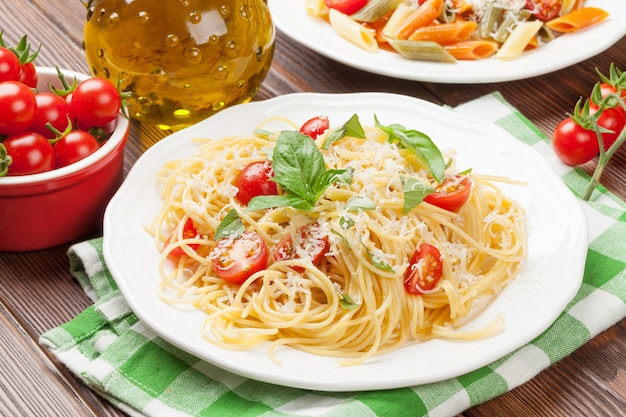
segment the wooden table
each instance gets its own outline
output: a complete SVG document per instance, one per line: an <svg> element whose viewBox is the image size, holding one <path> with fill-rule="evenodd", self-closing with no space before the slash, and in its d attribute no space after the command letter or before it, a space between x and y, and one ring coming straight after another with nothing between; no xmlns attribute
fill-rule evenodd
<svg viewBox="0 0 626 417"><path fill-rule="evenodd" d="M0 253L0 416L117 416L124 415L73 377L63 365L55 361L38 343L39 336L44 332L71 319L91 303L68 270L67 246L31 253ZM380 91L406 94L441 104L454 106L496 90L521 111L548 136L566 112L570 111L579 97L587 95L596 81L595 67L607 72L611 62L626 70L626 37L602 54L558 72L526 80L507 83L470 85L436 84L399 80L362 72L317 55L278 33L275 56L271 70L256 98L260 100L293 92L319 92L338 93L364 91ZM622 320L565 359L522 386L493 400L464 412L462 416L616 416L626 408L626 321ZM13 45L25 33L35 46L44 45L36 62L42 66L58 66L82 72L89 72L81 47L85 10L79 0L13 0L0 2L0 29L6 42ZM611 161L603 177L603 184L626 200L626 146ZM164 133L134 124L127 148L126 169L141 155L145 143L157 141ZM595 161L585 166L591 173Z"/></svg>

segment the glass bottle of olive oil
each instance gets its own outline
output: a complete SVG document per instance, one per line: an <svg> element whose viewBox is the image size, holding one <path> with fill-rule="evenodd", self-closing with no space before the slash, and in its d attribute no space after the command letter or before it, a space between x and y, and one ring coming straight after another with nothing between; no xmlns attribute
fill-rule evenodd
<svg viewBox="0 0 626 417"><path fill-rule="evenodd" d="M131 117L145 124L156 126L164 130L178 130L198 122L228 106L251 101L269 70L274 51L275 31L265 0L90 0L84 32L84 47L91 74L116 82L120 76L123 91L130 91L129 112Z"/></svg>

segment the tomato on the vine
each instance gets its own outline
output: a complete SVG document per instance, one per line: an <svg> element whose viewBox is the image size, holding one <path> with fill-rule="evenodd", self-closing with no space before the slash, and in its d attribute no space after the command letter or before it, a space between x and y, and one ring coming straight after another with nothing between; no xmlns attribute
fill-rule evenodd
<svg viewBox="0 0 626 417"><path fill-rule="evenodd" d="M330 125L328 116L324 115L320 115L312 118L308 120L300 127L299 132L310 137L315 140L319 136L329 129Z"/></svg>
<svg viewBox="0 0 626 417"><path fill-rule="evenodd" d="M433 245L427 243L423 243L418 246L411 259L405 275L405 288L408 293L417 295L425 293L434 289L442 276L443 266L440 251Z"/></svg>
<svg viewBox="0 0 626 417"><path fill-rule="evenodd" d="M266 268L268 262L269 254L267 245L261 236L255 232L245 232L237 238L224 238L219 240L216 246L209 256L212 262L213 270L219 278L231 283L237 284L241 284L254 274Z"/></svg>
<svg viewBox="0 0 626 417"><path fill-rule="evenodd" d="M8 176L29 175L49 171L55 168L55 151L48 139L41 135L33 132L23 132L8 137L2 142L6 149L6 153L11 157L12 161L8 169Z"/></svg>
<svg viewBox="0 0 626 417"><path fill-rule="evenodd" d="M100 146L97 140L92 135L85 131L79 130L71 130L55 142L54 147L56 156L55 157L55 168L60 168L79 161L83 159L98 150Z"/></svg>
<svg viewBox="0 0 626 417"><path fill-rule="evenodd" d="M428 203L449 211L457 212L465 203L468 199L470 194L472 182L470 178L466 176L454 175L456 176L448 175L444 179L442 183L437 186L434 193L428 195L423 199Z"/></svg>
<svg viewBox="0 0 626 417"><path fill-rule="evenodd" d="M340 12L349 15L357 12L367 4L368 0L325 0L325 4L330 8L335 9Z"/></svg>
<svg viewBox="0 0 626 417"><path fill-rule="evenodd" d="M563 162L568 165L574 166L586 163L595 157L599 152L599 145L596 133L591 130L587 130L574 121L573 117L566 117L556 128L553 134L552 141L554 151L561 160Z"/></svg>
<svg viewBox="0 0 626 417"><path fill-rule="evenodd" d="M80 122L91 127L96 127L105 125L115 119L118 115L121 108L122 102L120 94L116 86L106 79L94 77L86 79L78 84L73 92L69 101L73 115Z"/></svg>
<svg viewBox="0 0 626 417"><path fill-rule="evenodd" d="M7 81L20 81L21 65L18 57L9 49L4 47L0 47L0 82Z"/></svg>
<svg viewBox="0 0 626 417"><path fill-rule="evenodd" d="M601 134L603 141L604 149L608 150L617 139L619 135L626 125L626 113L620 108L605 108L597 119L598 126L611 131L612 132L602 132ZM598 111L598 106L592 103L589 106L591 116Z"/></svg>
<svg viewBox="0 0 626 417"><path fill-rule="evenodd" d="M49 124L56 130L63 132L67 129L72 120L70 107L66 100L60 96L49 92L38 92L35 96L37 107L33 121L28 130L38 133L50 139L54 138L57 135L45 125Z"/></svg>
<svg viewBox="0 0 626 417"><path fill-rule="evenodd" d="M295 259L309 260L313 265L318 265L329 250L329 237L327 232L320 224L314 223L302 226L298 229L293 237L290 235L285 237L276 247L273 254L274 261L292 260Z"/></svg>
<svg viewBox="0 0 626 417"><path fill-rule="evenodd" d="M36 102L35 95L27 85L17 81L6 81L0 83L0 134L9 135L25 131L33 122L36 109Z"/></svg>
<svg viewBox="0 0 626 417"><path fill-rule="evenodd" d="M244 167L235 180L234 184L238 189L236 197L242 204L247 205L252 198L263 195L278 195L277 184L270 179L273 177L273 171L271 163L258 161L250 163Z"/></svg>
<svg viewBox="0 0 626 417"><path fill-rule="evenodd" d="M536 18L540 20L545 21L551 20L557 17L562 7L563 0L526 0L526 7Z"/></svg>

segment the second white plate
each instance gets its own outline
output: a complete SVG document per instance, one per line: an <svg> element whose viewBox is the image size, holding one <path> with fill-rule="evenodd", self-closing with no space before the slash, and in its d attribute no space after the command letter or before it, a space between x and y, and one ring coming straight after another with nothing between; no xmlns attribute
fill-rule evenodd
<svg viewBox="0 0 626 417"><path fill-rule="evenodd" d="M602 8L611 14L605 21L584 30L559 37L553 41L534 50L525 53L518 59L507 61L492 58L476 61L459 61L455 64L408 60L395 53L382 50L377 53L368 52L340 37L326 21L307 15L304 6L305 0L268 0L272 18L277 28L299 43L320 54L349 66L369 72L402 79L443 83L486 83L510 81L533 77L562 69L591 57L609 48L626 34L626 2L614 0L587 0L585 5Z"/></svg>

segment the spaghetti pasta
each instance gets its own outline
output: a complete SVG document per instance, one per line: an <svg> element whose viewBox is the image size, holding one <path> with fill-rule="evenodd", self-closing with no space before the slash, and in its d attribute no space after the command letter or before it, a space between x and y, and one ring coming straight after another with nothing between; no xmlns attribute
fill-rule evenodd
<svg viewBox="0 0 626 417"><path fill-rule="evenodd" d="M487 337L502 328L499 320L484 328L463 332L456 329L473 313L498 293L518 274L526 255L525 218L522 206L504 195L496 183L511 180L464 172L473 184L467 202L455 213L424 201L407 207L407 184L412 181L427 188L433 185L432 170L405 145L390 140L392 135L380 125L363 127L363 138L347 128L330 129L314 142L306 138L316 150L305 159L316 159L319 151L328 173L350 172L350 181L337 182L325 189L308 211L287 205L258 209L238 203L235 178L250 162L280 163L278 152L284 132L298 129L295 123L287 121L286 130L274 133L256 129L255 134L204 141L197 153L185 160L169 162L158 176L163 185L163 207L148 229L161 250L159 295L166 304L194 306L208 314L202 331L208 342L230 349L245 349L269 341L272 358L279 363L277 348L286 345L312 354L339 357L344 365L357 365L380 353L436 337L471 340ZM220 226L234 212L244 230L259 234L273 253L266 268L253 274L239 286L218 278L211 260ZM318 265L305 255L282 259L275 250L286 237L294 237L305 225L315 225L329 242L326 254ZM432 288L412 294L405 288L412 270L411 260L422 243L436 247L440 253L441 277ZM192 220L196 235L183 234L177 225ZM446 176L459 174L450 155L444 168ZM187 255L171 259L167 256L177 248ZM179 230L174 240L168 238L172 230ZM304 244L298 247L308 254L311 250Z"/></svg>

